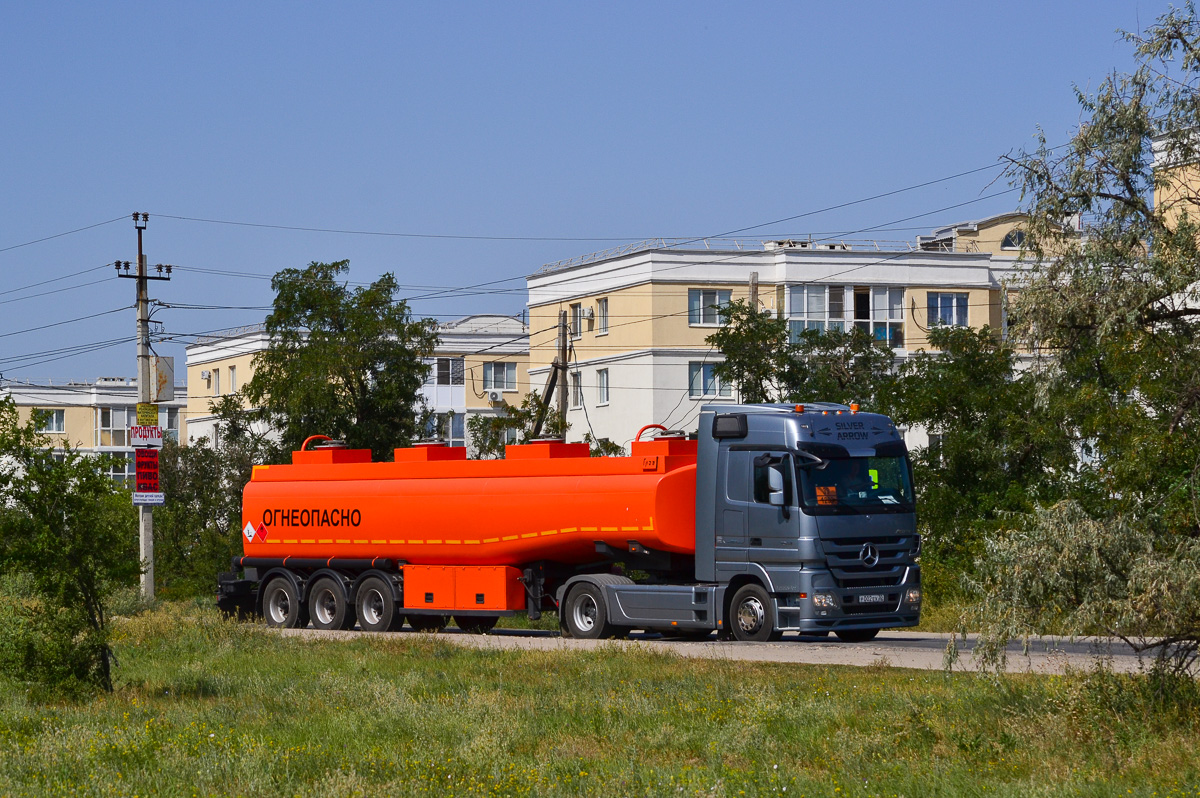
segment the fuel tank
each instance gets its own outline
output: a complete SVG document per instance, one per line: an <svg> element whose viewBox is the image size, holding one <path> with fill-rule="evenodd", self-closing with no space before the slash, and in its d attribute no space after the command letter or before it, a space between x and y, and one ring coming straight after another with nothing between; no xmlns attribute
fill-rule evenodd
<svg viewBox="0 0 1200 798"><path fill-rule="evenodd" d="M395 450L395 463L371 463L369 450L330 448L294 452L291 465L256 466L244 492L242 524L245 555L254 557L347 558L386 558L414 564L477 565L518 565L539 561L579 564L596 560L597 541L624 551L634 541L649 549L684 554L695 552L696 442L680 439L634 441L630 457L590 458L587 444L543 442L507 447L505 460L467 460L464 448L429 445Z"/></svg>

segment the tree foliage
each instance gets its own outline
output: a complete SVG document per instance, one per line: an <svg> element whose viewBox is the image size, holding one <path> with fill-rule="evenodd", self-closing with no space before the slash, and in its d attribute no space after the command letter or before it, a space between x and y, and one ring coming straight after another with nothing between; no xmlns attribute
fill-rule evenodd
<svg viewBox="0 0 1200 798"><path fill-rule="evenodd" d="M328 264L314 262L304 269L284 269L271 280L276 294L273 311L266 320L269 346L254 358L255 375L245 388L246 399L263 409L274 427L281 431L284 449L297 449L308 436L320 433L344 440L350 447L371 449L376 460L390 460L394 448L408 444L421 433L420 390L428 370L422 359L432 353L437 340L434 321L412 319L406 302L397 298L398 284L390 272L367 286L351 289L338 278L350 269L348 260Z"/></svg>
<svg viewBox="0 0 1200 798"><path fill-rule="evenodd" d="M539 415L544 415L544 422L538 437L563 438L569 429L569 424L564 425L549 402L543 403L539 395L532 392L526 395L518 407L504 403L495 414L472 414L466 422L472 444L472 456L479 459L503 459L508 440L523 444L533 441L533 430ZM624 456L624 448L606 439L593 439L590 433L585 433L584 440L591 448L591 456Z"/></svg>
<svg viewBox="0 0 1200 798"><path fill-rule="evenodd" d="M166 503L155 512L155 575L164 596L210 595L213 591L218 573L229 568L230 558L242 551L241 524L242 493L255 465L283 462L287 453L266 434L258 431L253 414L244 410L235 396L226 395L213 402L211 409L216 418L214 441L202 438L186 446L167 440L160 456L160 479Z"/></svg>
<svg viewBox="0 0 1200 798"><path fill-rule="evenodd" d="M1043 135L1036 150L1008 156L1010 177L1023 188L1029 215L1024 246L1032 266L1013 306L1014 333L1039 357L1034 367L1038 386L1062 413L1062 428L1080 455L1070 503L1014 520L1012 531L989 540L977 583L986 633L984 649L1000 647L1013 634L1059 628L1071 633L1104 632L1142 641L1158 638L1166 642L1156 663L1161 671L1194 672L1200 632L1196 542L1200 537L1200 229L1196 222L1200 201L1200 27L1192 4L1164 15L1142 35L1129 35L1140 64L1132 74L1111 74L1093 95L1077 94L1085 120L1065 148L1050 148ZM1071 234L1069 219L1082 219L1082 234Z"/></svg>
<svg viewBox="0 0 1200 798"><path fill-rule="evenodd" d="M28 680L71 691L89 687L112 688L106 604L115 589L132 584L140 572L136 548L137 534L136 514L127 492L115 486L107 473L108 458L87 456L68 446L56 454L49 439L37 432L40 420L35 417L21 425L14 402L0 399L0 575L19 587L0 601L0 667Z"/></svg>

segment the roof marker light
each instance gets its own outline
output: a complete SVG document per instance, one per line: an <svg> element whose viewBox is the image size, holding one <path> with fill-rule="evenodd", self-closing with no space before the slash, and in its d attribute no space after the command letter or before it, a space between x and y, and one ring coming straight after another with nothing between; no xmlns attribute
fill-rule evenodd
<svg viewBox="0 0 1200 798"><path fill-rule="evenodd" d="M828 415L829 413L829 411L827 410L823 410L822 413L824 415Z"/></svg>
<svg viewBox="0 0 1200 798"><path fill-rule="evenodd" d="M850 406L851 413L857 413L859 410L859 405L856 403L851 403Z"/></svg>
<svg viewBox="0 0 1200 798"><path fill-rule="evenodd" d="M796 404L794 407L794 412L799 413L803 413L806 407L802 404Z"/></svg>

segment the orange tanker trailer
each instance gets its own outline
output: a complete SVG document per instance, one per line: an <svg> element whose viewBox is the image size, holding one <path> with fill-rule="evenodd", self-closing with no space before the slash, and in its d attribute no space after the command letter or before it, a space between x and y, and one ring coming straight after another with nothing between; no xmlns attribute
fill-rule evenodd
<svg viewBox="0 0 1200 798"><path fill-rule="evenodd" d="M503 615L557 608L565 634L596 637L638 628L702 635L725 629L744 640L769 639L786 630L860 637L884 627L916 624L920 597L910 471L905 447L891 420L842 405L732 405L703 409L694 439L667 432L652 440L634 439L629 457L591 458L588 445L548 441L507 447L505 460L467 460L465 449L433 443L395 450L394 462L371 462L371 451L350 449L315 435L284 465L256 466L243 494L244 553L218 581L218 604L230 613L261 615L272 626L390 630L407 622L416 629L441 629L452 616L463 631L486 632ZM647 575L635 585L626 571Z"/></svg>

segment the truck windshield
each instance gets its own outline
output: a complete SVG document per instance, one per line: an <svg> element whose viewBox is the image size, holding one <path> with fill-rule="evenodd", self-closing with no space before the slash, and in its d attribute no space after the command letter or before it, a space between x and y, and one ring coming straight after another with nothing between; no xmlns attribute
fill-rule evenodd
<svg viewBox="0 0 1200 798"><path fill-rule="evenodd" d="M893 512L912 512L914 508L913 492L907 458L900 456L882 457L854 457L829 459L824 467L814 467L802 460L798 464L802 507L811 514L843 514Z"/></svg>

